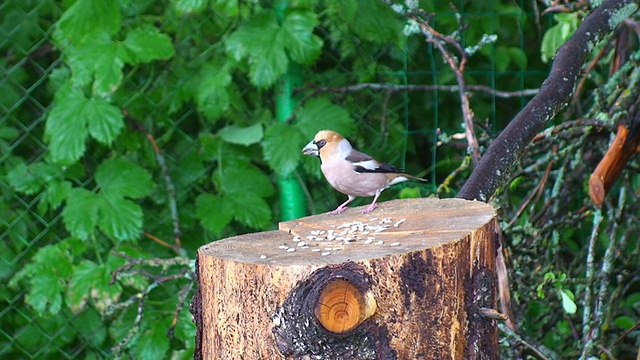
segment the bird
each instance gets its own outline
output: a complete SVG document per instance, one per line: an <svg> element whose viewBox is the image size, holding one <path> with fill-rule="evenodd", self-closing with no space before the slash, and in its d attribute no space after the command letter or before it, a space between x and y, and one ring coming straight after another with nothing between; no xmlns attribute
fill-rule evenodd
<svg viewBox="0 0 640 360"><path fill-rule="evenodd" d="M321 170L329 184L338 191L348 196L348 199L328 214L341 214L356 197L374 197L373 202L360 213L369 213L377 207L377 201L382 191L392 185L409 180L428 181L425 179L410 175L395 166L379 161L368 155L354 149L348 140L338 133L331 130L321 130L314 137L302 150L302 154L321 157Z"/></svg>

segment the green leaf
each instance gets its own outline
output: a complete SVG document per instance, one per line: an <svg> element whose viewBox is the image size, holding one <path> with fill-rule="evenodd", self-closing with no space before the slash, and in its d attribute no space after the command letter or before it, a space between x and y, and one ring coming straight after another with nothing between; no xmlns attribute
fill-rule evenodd
<svg viewBox="0 0 640 360"><path fill-rule="evenodd" d="M200 194L196 200L196 214L204 228L219 236L221 234L225 227L227 227L231 220L233 215L233 204L228 201L225 197L217 196L210 194Z"/></svg>
<svg viewBox="0 0 640 360"><path fill-rule="evenodd" d="M327 99L323 97L309 100L297 112L298 125L305 139L312 139L318 131L327 129L335 131L346 137L350 136L355 131L355 124L348 111L341 107L333 104Z"/></svg>
<svg viewBox="0 0 640 360"><path fill-rule="evenodd" d="M61 173L60 167L56 165L43 162L36 162L28 166L24 164L19 164L8 172L7 177L8 183L18 192L28 195L33 195L40 192L44 186Z"/></svg>
<svg viewBox="0 0 640 360"><path fill-rule="evenodd" d="M68 290L66 294L66 298L70 308L76 314L83 310L88 300L91 299L99 312L104 312L107 307L117 301L122 291L121 287L118 283L110 284L112 268L97 264L89 260L85 260L75 267L73 276L70 282Z"/></svg>
<svg viewBox="0 0 640 360"><path fill-rule="evenodd" d="M229 16L234 17L238 16L239 12L239 7L238 0L211 0L211 4L213 8L216 12L223 13L227 14Z"/></svg>
<svg viewBox="0 0 640 360"><path fill-rule="evenodd" d="M32 306L41 316L47 313L51 315L55 315L61 310L62 304L62 292L64 288L62 281L51 272L44 270L30 280L30 289L28 293L25 297L25 302ZM54 263L50 265L57 264L58 263Z"/></svg>
<svg viewBox="0 0 640 360"><path fill-rule="evenodd" d="M619 316L614 319L614 324L621 328L625 330L629 330L632 329L636 322L636 319L630 316L626 315L621 315L623 316Z"/></svg>
<svg viewBox="0 0 640 360"><path fill-rule="evenodd" d="M266 202L260 197L255 194L248 192L238 192L227 197L232 204L234 217L238 221L252 228L260 230L269 226L271 219L271 210Z"/></svg>
<svg viewBox="0 0 640 360"><path fill-rule="evenodd" d="M292 59L302 64L312 64L320 54L323 43L319 37L313 34L314 29L318 24L317 15L309 10L294 9L287 13L282 26L283 30L284 43Z"/></svg>
<svg viewBox="0 0 640 360"><path fill-rule="evenodd" d="M106 234L111 237L121 241L127 241L134 240L139 236L142 231L143 219L143 215L141 207L133 201L118 197L104 196L98 205L100 216L98 222L98 227Z"/></svg>
<svg viewBox="0 0 640 360"><path fill-rule="evenodd" d="M390 6L383 2L376 0L358 0L358 6L357 15L353 17L351 25L358 36L363 39L378 43L392 43L398 41L402 35L402 29L404 25L404 21L401 16L393 11Z"/></svg>
<svg viewBox="0 0 640 360"><path fill-rule="evenodd" d="M229 108L230 100L227 88L232 80L231 76L227 71L208 64L203 67L199 74L200 81L197 86L196 98L196 102L199 108L209 121L213 121L218 119Z"/></svg>
<svg viewBox="0 0 640 360"><path fill-rule="evenodd" d="M137 355L135 358L143 360L149 360L164 359L169 349L169 339L166 333L166 328L162 326L155 326L155 322L153 327L151 326L143 332L136 342L135 350Z"/></svg>
<svg viewBox="0 0 640 360"><path fill-rule="evenodd" d="M134 59L134 63L145 63L160 59L165 60L171 58L174 54L174 50L171 38L167 35L161 32L155 27L150 24L146 24L141 27L130 31L122 44L133 53Z"/></svg>
<svg viewBox="0 0 640 360"><path fill-rule="evenodd" d="M48 116L45 128L45 140L49 140L49 148L52 160L59 163L68 164L75 162L84 154L85 148L85 143L88 133L86 126L86 119L80 115L84 106L88 101L80 90L67 83L57 92L54 98L54 105Z"/></svg>
<svg viewBox="0 0 640 360"><path fill-rule="evenodd" d="M82 115L85 117L88 124L88 130L90 135L99 142L106 145L110 145L113 141L120 133L124 127L124 118L120 109L101 99L92 98L85 104Z"/></svg>
<svg viewBox="0 0 640 360"><path fill-rule="evenodd" d="M98 223L98 206L101 201L98 195L88 190L81 188L75 188L70 191L67 203L62 214L63 218L63 222L68 231L74 236L82 240L88 240Z"/></svg>
<svg viewBox="0 0 640 360"><path fill-rule="evenodd" d="M262 11L250 17L248 21L231 34L225 41L225 47L227 52L230 56L238 61L248 56L250 69L249 73L252 83L259 87L266 87L272 85L287 71L288 65L288 59L285 49L285 37L281 33L281 29L278 24L276 16L273 11Z"/></svg>
<svg viewBox="0 0 640 360"><path fill-rule="evenodd" d="M281 123L276 123L269 126L266 132L262 143L265 159L271 168L279 174L283 176L287 176L295 170L301 158L301 150L305 143L305 140L298 128L292 125Z"/></svg>
<svg viewBox="0 0 640 360"><path fill-rule="evenodd" d="M68 9L63 13L59 20L55 25L61 36L68 39L73 43L77 44L85 40L89 40L95 32L104 31L110 35L114 35L120 30L121 20L121 15L119 6L117 1L107 0L78 0Z"/></svg>
<svg viewBox="0 0 640 360"><path fill-rule="evenodd" d="M554 18L558 23L548 29L543 36L541 44L541 58L544 63L546 63L554 57L556 52L577 29L579 22L579 14L576 12L572 13L563 13L554 15Z"/></svg>
<svg viewBox="0 0 640 360"><path fill-rule="evenodd" d="M105 97L116 91L122 82L123 76L122 69L126 60L128 59L128 55L124 47L120 44L113 41L107 33L97 33L92 37L92 41L77 47L72 47L66 50L68 57L67 62L72 70L72 79L75 85L82 87L88 85L93 81L92 87L93 93L101 97Z"/></svg>
<svg viewBox="0 0 640 360"><path fill-rule="evenodd" d="M247 193L259 197L266 197L272 195L274 191L273 185L271 179L260 170L251 164L239 162L234 164L223 165L221 169L214 174L214 179L217 183L222 191L226 194L235 196L236 193Z"/></svg>
<svg viewBox="0 0 640 360"><path fill-rule="evenodd" d="M575 314L577 310L577 306L575 303L574 299L574 295L570 290L566 289L562 289L561 288L560 293L562 300L562 305L564 310L569 314Z"/></svg>
<svg viewBox="0 0 640 360"><path fill-rule="evenodd" d="M33 257L33 261L23 266L19 272L10 280L9 286L16 287L22 279L27 278L29 282L28 292L25 298L26 303L33 307L40 315L48 314L53 315L57 314L61 309L62 305L62 293L65 287L65 281L71 274L73 266L72 261L69 241L62 241L55 244L46 246L38 250Z"/></svg>
<svg viewBox="0 0 640 360"><path fill-rule="evenodd" d="M185 15L202 12L206 7L208 0L171 0L171 4L175 10L178 15Z"/></svg>
<svg viewBox="0 0 640 360"><path fill-rule="evenodd" d="M263 137L263 129L261 123L257 123L247 127L242 127L235 125L229 125L220 130L218 134L223 140L229 143L242 145L247 146L257 143L261 141Z"/></svg>
<svg viewBox="0 0 640 360"><path fill-rule="evenodd" d="M105 197L119 197L124 196L136 199L143 197L149 194L154 187L151 175L147 170L134 163L118 158L112 158L104 161L98 168L95 175L96 181L101 188Z"/></svg>
<svg viewBox="0 0 640 360"><path fill-rule="evenodd" d="M274 45L261 53L261 56L251 58L251 65L249 74L252 82L256 87L263 88L268 87L274 84L282 76L287 72L289 60L284 50L283 42L277 33L274 37L266 38L263 40Z"/></svg>
<svg viewBox="0 0 640 360"><path fill-rule="evenodd" d="M400 190L399 197L400 199L415 198L420 198L420 188L418 187L405 187Z"/></svg>
<svg viewBox="0 0 640 360"><path fill-rule="evenodd" d="M44 192L44 196L40 200L38 204L38 209L40 213L44 213L50 209L54 210L58 208L67 197L69 196L72 186L70 182L65 180L56 179L49 182L48 183Z"/></svg>

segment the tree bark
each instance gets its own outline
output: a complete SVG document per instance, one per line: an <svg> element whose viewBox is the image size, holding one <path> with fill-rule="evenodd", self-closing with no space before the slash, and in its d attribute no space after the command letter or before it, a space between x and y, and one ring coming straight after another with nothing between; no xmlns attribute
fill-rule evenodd
<svg viewBox="0 0 640 360"><path fill-rule="evenodd" d="M243 235L214 242L200 248L198 252L198 290L193 305L198 331L196 358L217 359L497 359L497 323L481 314L496 307L496 278L495 269L497 224L494 209L485 203L455 199L413 199L384 202L373 213L363 214L352 208L340 215L318 215L281 223L280 230Z"/></svg>

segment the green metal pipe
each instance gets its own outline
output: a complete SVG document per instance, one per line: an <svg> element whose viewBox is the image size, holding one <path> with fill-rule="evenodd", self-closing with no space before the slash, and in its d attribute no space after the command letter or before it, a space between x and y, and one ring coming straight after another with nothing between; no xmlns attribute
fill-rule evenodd
<svg viewBox="0 0 640 360"><path fill-rule="evenodd" d="M277 183L279 194L281 216L281 220L285 221L302 217L307 214L306 199L301 185L296 177L292 175L284 176L279 175L277 179ZM288 71L276 84L276 120L280 122L284 122L290 117L294 110L297 102L293 95L294 89L300 85L301 81L300 68L299 64L290 61ZM288 4L287 0L276 1L275 8L279 22L283 21L286 8Z"/></svg>

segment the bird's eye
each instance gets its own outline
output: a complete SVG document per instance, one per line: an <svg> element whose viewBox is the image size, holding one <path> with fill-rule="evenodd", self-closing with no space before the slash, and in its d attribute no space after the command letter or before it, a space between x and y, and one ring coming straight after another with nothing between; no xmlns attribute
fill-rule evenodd
<svg viewBox="0 0 640 360"><path fill-rule="evenodd" d="M315 142L315 143L318 148L319 149L326 145L327 141L323 139L321 140Z"/></svg>

